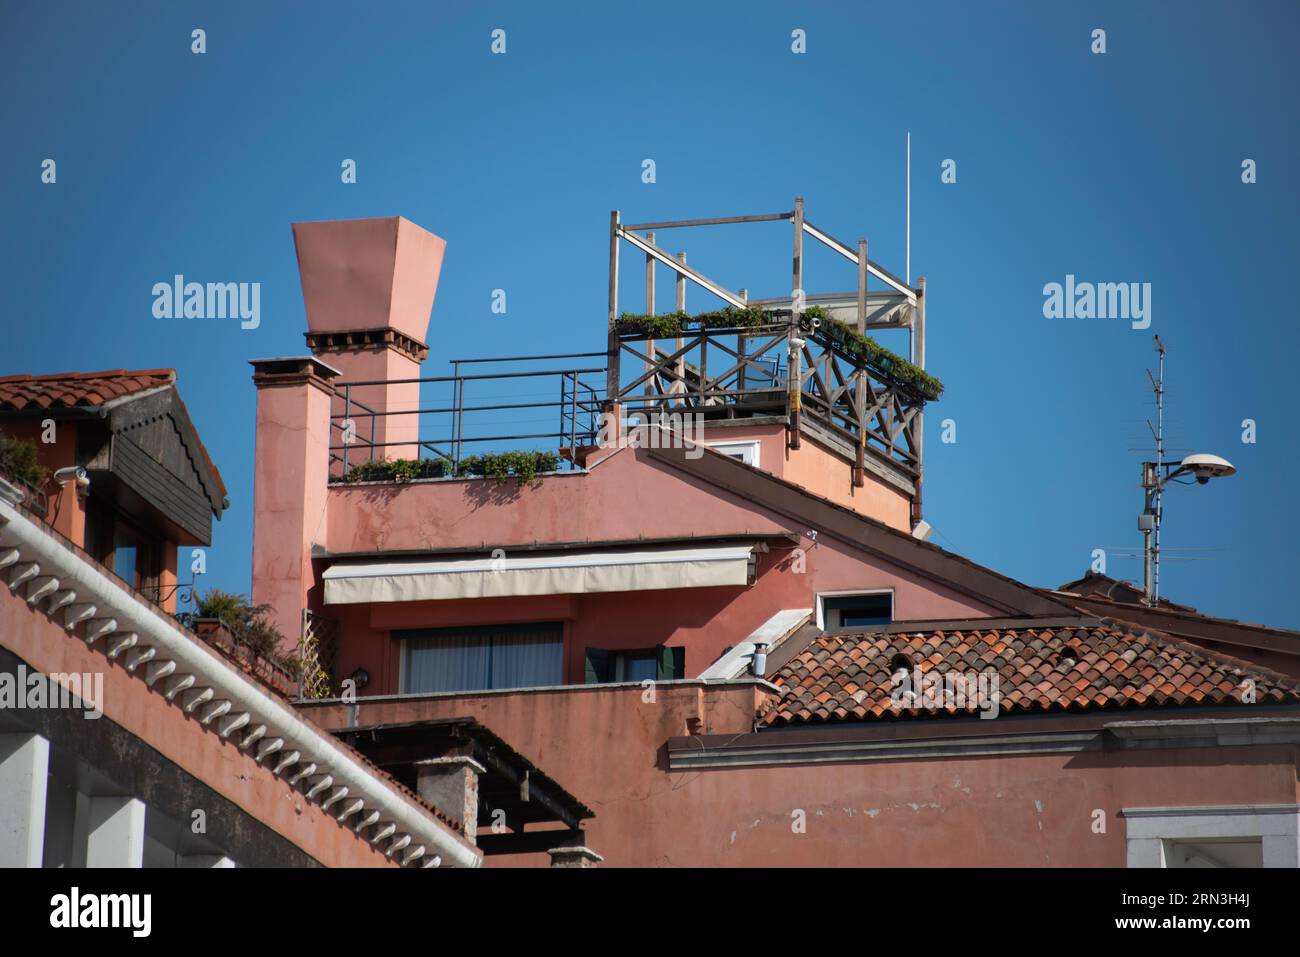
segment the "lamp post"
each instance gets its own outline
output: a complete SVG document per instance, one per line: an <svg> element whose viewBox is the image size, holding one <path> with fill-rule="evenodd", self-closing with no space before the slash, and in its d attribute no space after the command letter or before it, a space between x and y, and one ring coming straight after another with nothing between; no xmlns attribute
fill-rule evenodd
<svg viewBox="0 0 1300 957"><path fill-rule="evenodd" d="M1144 537L1144 600L1147 605L1155 605L1159 598L1160 535L1163 518L1163 496L1165 488L1171 481L1177 484L1189 484L1178 480L1183 476L1193 476L1197 484L1206 485L1211 478L1232 476L1237 470L1225 458L1209 453L1193 453L1178 463L1165 463L1164 458L1163 431L1163 375L1165 347L1158 335L1153 338L1159 355L1158 376L1152 377L1148 371L1155 393L1157 409L1157 425L1152 429L1156 442L1156 462L1143 462L1141 483L1145 498L1145 506L1137 524Z"/></svg>

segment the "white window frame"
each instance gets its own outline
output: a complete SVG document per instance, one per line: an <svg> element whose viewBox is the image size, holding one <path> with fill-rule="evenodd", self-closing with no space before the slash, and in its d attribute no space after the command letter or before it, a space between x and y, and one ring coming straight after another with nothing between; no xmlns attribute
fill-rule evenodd
<svg viewBox="0 0 1300 957"><path fill-rule="evenodd" d="M896 611L895 590L892 588L865 589L857 589L816 593L816 625L819 630L825 631L824 598L860 597L875 596L887 593L890 597L890 612L891 620L897 620Z"/></svg>
<svg viewBox="0 0 1300 957"><path fill-rule="evenodd" d="M739 457L743 463L754 467L760 467L761 457L761 443L757 440L743 440L739 441L705 442L706 447L733 457ZM739 456L735 454L739 452Z"/></svg>
<svg viewBox="0 0 1300 957"><path fill-rule="evenodd" d="M1169 842L1189 843L1228 839L1261 839L1264 868L1300 868L1300 805L1283 804L1279 805L1245 805L1125 808L1127 867L1132 868L1168 868L1167 853Z"/></svg>

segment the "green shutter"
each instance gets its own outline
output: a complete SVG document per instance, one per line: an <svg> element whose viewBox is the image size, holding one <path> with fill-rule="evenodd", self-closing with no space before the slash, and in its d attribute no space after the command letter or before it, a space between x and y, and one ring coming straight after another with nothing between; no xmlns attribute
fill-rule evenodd
<svg viewBox="0 0 1300 957"><path fill-rule="evenodd" d="M604 649L589 647L585 651L585 683L589 684L610 682L612 678L611 668L613 663L609 651Z"/></svg>
<svg viewBox="0 0 1300 957"><path fill-rule="evenodd" d="M657 664L656 669L656 680L672 680L684 677L684 646L677 647L659 646L656 649Z"/></svg>

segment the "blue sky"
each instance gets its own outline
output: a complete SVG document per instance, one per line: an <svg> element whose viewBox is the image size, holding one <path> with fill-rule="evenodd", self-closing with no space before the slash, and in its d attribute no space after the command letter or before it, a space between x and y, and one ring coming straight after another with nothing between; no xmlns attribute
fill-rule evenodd
<svg viewBox="0 0 1300 957"><path fill-rule="evenodd" d="M1102 546L1117 577L1140 577L1140 565L1113 550L1137 548L1138 465L1151 403L1143 369L1153 365L1152 332L1167 342L1168 444L1226 455L1241 471L1231 480L1172 491L1166 500L1166 546L1204 550L1164 566L1164 594L1213 614L1300 628L1291 544L1300 514L1291 469L1298 467L1291 371L1300 338L1288 285L1299 253L1295 41L1300 9L1288 2L654 4L417 3L5 3L0 12L0 116L7 373L176 366L185 401L230 490L231 508L217 528L206 584L249 590L254 403L248 358L303 353L304 320L290 222L402 214L448 240L448 250L432 319L426 375L446 374L448 358L603 349L609 210L631 221L784 211L803 194L812 221L843 239L869 238L873 260L903 272L903 134L912 131L912 273L929 281L928 366L948 387L928 419L925 506L938 543L1035 585L1054 585L1079 576ZM756 227L689 243L693 262L731 288L788 295L788 231ZM255 331L217 320L155 320L150 289L178 272L201 281L260 281L262 322ZM1143 332L1122 321L1043 318L1043 286L1069 274L1095 282L1151 282L1153 324ZM808 287L851 287L848 265L810 254ZM492 289L508 290L507 315L491 313ZM358 183L340 183L342 159L358 161ZM938 442L941 418L957 422L957 442ZM208 53L190 53L193 28L206 29ZM40 183L43 159L57 160L57 184ZM1240 182L1244 158L1258 162L1258 183ZM488 50L494 28L506 30L506 55ZM1093 29L1106 30L1107 53L1089 52ZM957 161L957 183L939 182L944 159ZM793 29L807 31L807 53L790 52ZM1257 420L1257 443L1242 443L1244 418ZM656 160L657 182L641 183L644 158Z"/></svg>

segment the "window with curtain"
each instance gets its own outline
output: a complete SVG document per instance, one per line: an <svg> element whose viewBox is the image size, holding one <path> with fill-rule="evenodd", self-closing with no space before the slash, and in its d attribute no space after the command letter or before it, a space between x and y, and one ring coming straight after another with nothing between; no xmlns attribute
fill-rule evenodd
<svg viewBox="0 0 1300 957"><path fill-rule="evenodd" d="M585 683L638 682L649 680L671 680L685 678L685 646L657 646L653 648L624 651L614 651L593 647L585 648Z"/></svg>
<svg viewBox="0 0 1300 957"><path fill-rule="evenodd" d="M403 693L411 693L484 690L563 685L563 635L561 623L532 624L396 631L393 636L403 642Z"/></svg>

